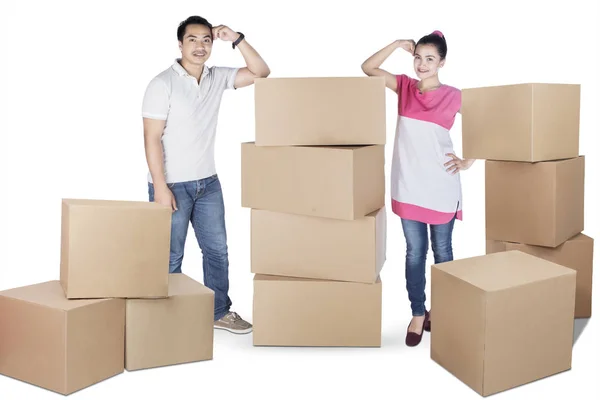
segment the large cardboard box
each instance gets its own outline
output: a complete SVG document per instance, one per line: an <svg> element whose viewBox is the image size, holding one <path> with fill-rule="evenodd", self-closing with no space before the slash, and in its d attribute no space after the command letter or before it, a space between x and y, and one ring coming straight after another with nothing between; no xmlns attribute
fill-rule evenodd
<svg viewBox="0 0 600 400"><path fill-rule="evenodd" d="M431 282L432 302L431 358L483 397L528 383L567 370L571 368L573 337L576 277L576 271L520 251L506 251L433 265Z"/></svg>
<svg viewBox="0 0 600 400"><path fill-rule="evenodd" d="M317 146L261 147L251 143L243 143L241 152L242 162L242 183L241 194L243 207L303 215L350 220L361 218L385 206L385 195L384 146Z"/></svg>
<svg viewBox="0 0 600 400"><path fill-rule="evenodd" d="M172 209L152 202L74 199L62 199L62 223L60 280L67 298L103 298L112 297L131 298L166 297L168 290L168 281L170 246L171 219Z"/></svg>
<svg viewBox="0 0 600 400"><path fill-rule="evenodd" d="M310 78L277 78L257 79L255 83L255 127L256 145L263 146L322 145L385 145L386 139L385 80L380 77L325 77Z"/></svg>
<svg viewBox="0 0 600 400"><path fill-rule="evenodd" d="M575 270L577 271L575 318L591 318L592 310L593 255L594 240L585 234L581 233L555 248L542 247L510 242L487 240L486 245L486 253L490 254L503 251L518 250Z"/></svg>
<svg viewBox="0 0 600 400"><path fill-rule="evenodd" d="M59 281L51 281L7 290L0 292L0 373L7 376L65 395L75 392L123 372L124 368L125 302L120 299L67 300Z"/></svg>
<svg viewBox="0 0 600 400"><path fill-rule="evenodd" d="M307 216L253 209L251 213L251 268L253 273L262 274L369 283L375 283L386 259L386 209L382 208L365 217L351 221Z"/></svg>
<svg viewBox="0 0 600 400"><path fill-rule="evenodd" d="M373 284L306 279L302 278L272 276L256 274L254 280L253 321L253 345L258 346L284 346L377 347L381 346L382 300L382 284L380 278Z"/></svg>
<svg viewBox="0 0 600 400"><path fill-rule="evenodd" d="M214 292L200 283L181 273L169 275L169 297L164 299L126 299L126 339L125 368L129 371L198 361L211 360L213 355Z"/></svg>
<svg viewBox="0 0 600 400"><path fill-rule="evenodd" d="M580 85L568 84L529 83L500 86L462 89L462 130L463 156L467 158L534 162L577 157L579 153L580 95Z"/></svg>
<svg viewBox="0 0 600 400"><path fill-rule="evenodd" d="M555 247L584 230L584 156L566 160L533 163L494 161L485 161L485 195L486 235L487 239L513 242L550 247Z"/></svg>

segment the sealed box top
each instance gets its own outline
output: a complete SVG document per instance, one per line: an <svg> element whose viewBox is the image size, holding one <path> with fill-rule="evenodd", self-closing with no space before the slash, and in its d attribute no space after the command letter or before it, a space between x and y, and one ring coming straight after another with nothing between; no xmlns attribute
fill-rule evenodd
<svg viewBox="0 0 600 400"><path fill-rule="evenodd" d="M106 301L106 299L94 299L68 300L59 281L55 280L21 287L10 289L0 292L0 296L12 298L43 306L66 311L89 305Z"/></svg>
<svg viewBox="0 0 600 400"><path fill-rule="evenodd" d="M497 291L540 281L559 277L567 275L576 274L574 270L517 250L495 253L447 262L435 265L434 267L471 284L487 292Z"/></svg>
<svg viewBox="0 0 600 400"><path fill-rule="evenodd" d="M552 88L556 89L565 88L580 90L581 86L580 84L570 83L561 83L539 82L532 82L528 82L514 83L493 85L467 88L461 89L464 91L473 91L506 90L530 90L545 88Z"/></svg>
<svg viewBox="0 0 600 400"><path fill-rule="evenodd" d="M208 295L206 296L214 295L214 293L211 289L207 287L195 280L184 274L180 273L169 274L169 281L168 296L170 297L174 296L197 295Z"/></svg>
<svg viewBox="0 0 600 400"><path fill-rule="evenodd" d="M554 160L547 160L531 162L525 162L510 160L485 160L486 164L494 165L498 165L504 167L526 169L530 169L535 168L542 169L548 171L553 171L557 168L559 168L569 164L580 163L585 163L585 155L577 155L577 156L566 158Z"/></svg>
<svg viewBox="0 0 600 400"><path fill-rule="evenodd" d="M256 274L254 277L254 281L260 282L260 281L291 282L301 282L318 284L319 283L325 283L331 285L339 284L344 286L356 284L361 285L365 285L364 283L350 282L339 281L318 279L298 277L280 276L274 275ZM378 276L376 280L375 284L380 284L382 279Z"/></svg>
<svg viewBox="0 0 600 400"><path fill-rule="evenodd" d="M165 209L167 210L171 207L162 205L158 203L145 201L135 201L113 200L87 199L82 199L66 198L62 200L63 204L70 206L107 207L123 208L130 207L136 208L159 209Z"/></svg>

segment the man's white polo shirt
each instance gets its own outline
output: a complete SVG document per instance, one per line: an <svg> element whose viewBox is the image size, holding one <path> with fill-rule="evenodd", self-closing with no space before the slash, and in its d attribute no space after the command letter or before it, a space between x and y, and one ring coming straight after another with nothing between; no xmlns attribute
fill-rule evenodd
<svg viewBox="0 0 600 400"><path fill-rule="evenodd" d="M206 178L216 173L214 151L216 130L219 110L223 92L227 89L233 89L238 68L226 67L204 67L200 83L182 67L177 59L172 66L153 78L147 87L143 101L142 116L146 118L167 120L162 138L165 176L167 183L190 181ZM148 181L152 183L152 177L148 172Z"/></svg>

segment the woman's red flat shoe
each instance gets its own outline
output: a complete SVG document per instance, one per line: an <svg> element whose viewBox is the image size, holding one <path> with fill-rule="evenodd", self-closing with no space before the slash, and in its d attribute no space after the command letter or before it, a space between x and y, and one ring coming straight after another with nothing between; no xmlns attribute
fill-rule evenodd
<svg viewBox="0 0 600 400"><path fill-rule="evenodd" d="M416 334L418 333L408 331L409 327L410 329L410 323L408 328L407 329L407 333L406 337L405 342L407 346L412 347L417 346L421 341L423 334L425 325L426 325L429 320L429 314L426 310L425 317L423 324L423 330L422 328L421 334Z"/></svg>

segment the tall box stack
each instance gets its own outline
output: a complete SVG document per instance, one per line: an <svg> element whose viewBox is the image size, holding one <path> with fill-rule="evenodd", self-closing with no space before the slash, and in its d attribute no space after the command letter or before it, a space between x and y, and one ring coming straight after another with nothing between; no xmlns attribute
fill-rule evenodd
<svg viewBox="0 0 600 400"><path fill-rule="evenodd" d="M591 318L593 239L584 234L584 191L585 157L579 153L580 124L580 85L534 83L467 89L463 91L463 157L486 160L485 182L486 216L486 253L517 249L577 270L577 297L575 318Z"/></svg>
<svg viewBox="0 0 600 400"><path fill-rule="evenodd" d="M484 397L570 369L573 338L574 317L591 317L591 300L593 239L584 234L584 156L579 155L579 123L580 85L535 83L464 89L462 96L463 158L485 160L485 210L486 248L485 255L432 266L432 309L435 313L432 323L431 358Z"/></svg>
<svg viewBox="0 0 600 400"><path fill-rule="evenodd" d="M334 78L276 78L260 79L255 82L256 142L242 143L242 206L251 209L251 271L254 275L253 324L253 343L257 346L334 346L377 347L381 345L382 284L379 275L385 261L386 231L384 149L386 140L385 121L385 84L382 78L358 77Z"/></svg>
<svg viewBox="0 0 600 400"><path fill-rule="evenodd" d="M214 292L183 274L169 276L169 268L171 209L156 203L129 201L76 199L62 199L60 279L7 290L0 292L0 335L9 345L0 347L0 373L66 395L129 370L211 359L214 303Z"/></svg>

